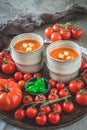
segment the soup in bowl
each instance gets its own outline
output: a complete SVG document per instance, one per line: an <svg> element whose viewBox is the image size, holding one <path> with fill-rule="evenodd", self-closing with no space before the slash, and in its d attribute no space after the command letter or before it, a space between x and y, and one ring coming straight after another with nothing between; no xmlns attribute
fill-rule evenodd
<svg viewBox="0 0 87 130"><path fill-rule="evenodd" d="M30 72L28 73L34 73L40 71L40 70L43 66L44 58L44 51L43 38L39 35L35 33L25 33L23 34L22 34L15 36L12 40L10 44L11 52L12 59L13 59L16 65L18 70L24 73Z"/></svg>
<svg viewBox="0 0 87 130"><path fill-rule="evenodd" d="M79 45L72 41L65 40L63 41L58 41L54 43L49 45L46 50L47 68L48 67L50 77L54 79L55 80L60 81L67 82L74 78L78 75L79 69L81 65L81 60L82 56L81 49Z"/></svg>

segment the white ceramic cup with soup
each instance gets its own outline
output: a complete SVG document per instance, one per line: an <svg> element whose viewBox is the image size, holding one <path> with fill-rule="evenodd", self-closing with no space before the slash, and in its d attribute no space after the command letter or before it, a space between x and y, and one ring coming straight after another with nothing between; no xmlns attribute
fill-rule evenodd
<svg viewBox="0 0 87 130"><path fill-rule="evenodd" d="M49 45L48 46L46 50L47 68L48 67L50 77L55 80L58 81L68 82L69 81L72 79L73 79L78 75L79 69L81 65L81 61L82 55L80 46L74 42L72 41L65 40L61 41L58 41ZM57 49L59 49L59 51L58 50L56 51L57 55L56 58L52 57L51 53L53 53L51 52ZM73 51L77 53L77 55L74 59L73 54L72 52L72 54L69 52L68 51L69 48ZM62 47L63 48L64 48L63 52L60 51Z"/></svg>
<svg viewBox="0 0 87 130"><path fill-rule="evenodd" d="M24 34L20 34L16 36L11 40L10 47L12 59L13 59L16 65L18 70L24 73L34 73L40 71L43 66L44 56L44 51L43 38L39 35L35 33L22 33ZM37 45L37 49L36 47Z"/></svg>

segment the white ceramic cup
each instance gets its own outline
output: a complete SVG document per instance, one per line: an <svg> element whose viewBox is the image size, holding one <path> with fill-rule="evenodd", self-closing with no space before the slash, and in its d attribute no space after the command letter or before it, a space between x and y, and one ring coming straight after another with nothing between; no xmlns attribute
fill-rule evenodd
<svg viewBox="0 0 87 130"><path fill-rule="evenodd" d="M50 77L55 80L58 81L68 82L69 81L74 78L78 75L79 69L81 65L81 61L82 55L81 49L79 45L72 41L64 40L60 41L58 41L49 45L46 50L47 68L48 67ZM77 51L79 55L78 57L73 60L65 61L57 60L52 57L51 57L49 53L56 48L60 48L61 47L69 47Z"/></svg>
<svg viewBox="0 0 87 130"><path fill-rule="evenodd" d="M34 73L40 71L41 68L43 67L44 51L43 38L39 35L35 33L23 33L25 34L20 34L16 36L11 40L10 47L12 59L13 59L16 65L18 70L24 73ZM14 47L15 44L20 41L24 40L28 39L26 40L30 39L28 40L37 40L39 43L40 41L41 47L36 50L32 52L23 52L17 51Z"/></svg>

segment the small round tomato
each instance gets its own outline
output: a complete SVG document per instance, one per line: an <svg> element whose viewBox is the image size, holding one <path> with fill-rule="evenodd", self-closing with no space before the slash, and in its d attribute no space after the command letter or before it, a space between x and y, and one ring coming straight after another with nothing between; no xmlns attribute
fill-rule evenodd
<svg viewBox="0 0 87 130"><path fill-rule="evenodd" d="M28 73L26 73L25 75L24 73L23 79L26 81L32 78L32 74Z"/></svg>
<svg viewBox="0 0 87 130"><path fill-rule="evenodd" d="M58 95L54 93L50 93L48 96L48 100L54 100L59 97L58 96Z"/></svg>
<svg viewBox="0 0 87 130"><path fill-rule="evenodd" d="M42 77L42 74L40 73L36 73L32 76L35 78Z"/></svg>
<svg viewBox="0 0 87 130"><path fill-rule="evenodd" d="M11 77L12 78L8 78L8 81L15 81L15 79Z"/></svg>
<svg viewBox="0 0 87 130"><path fill-rule="evenodd" d="M59 82L56 84L56 88L59 90L63 89L64 87L65 89L65 83L63 82Z"/></svg>
<svg viewBox="0 0 87 130"><path fill-rule="evenodd" d="M80 28L75 28L71 30L71 34L74 39L78 39L82 36L83 32L84 31Z"/></svg>
<svg viewBox="0 0 87 130"><path fill-rule="evenodd" d="M0 56L4 58L8 53L8 52L4 50L5 51L1 51L0 54Z"/></svg>
<svg viewBox="0 0 87 130"><path fill-rule="evenodd" d="M87 89L83 89L85 90L81 90L76 94L75 99L78 104L85 106L87 106Z"/></svg>
<svg viewBox="0 0 87 130"><path fill-rule="evenodd" d="M24 105L25 104L28 104L32 102L33 100L32 96L28 95L24 96L22 101Z"/></svg>
<svg viewBox="0 0 87 130"><path fill-rule="evenodd" d="M62 39L65 40L67 40L71 38L71 32L67 29L63 29L65 30L61 30Z"/></svg>
<svg viewBox="0 0 87 130"><path fill-rule="evenodd" d="M54 93L58 95L58 90L55 88L51 88L50 93Z"/></svg>
<svg viewBox="0 0 87 130"><path fill-rule="evenodd" d="M45 114L41 114L37 116L36 116L35 120L38 125L45 125L47 121L47 116Z"/></svg>
<svg viewBox="0 0 87 130"><path fill-rule="evenodd" d="M35 102L39 102L44 101L46 100L46 96L42 94L40 94L36 95L36 97L34 99Z"/></svg>
<svg viewBox="0 0 87 130"><path fill-rule="evenodd" d="M52 111L55 111L59 113L59 115L62 111L62 108L60 104L58 103L54 103L52 107Z"/></svg>
<svg viewBox="0 0 87 130"><path fill-rule="evenodd" d="M16 120L20 120L24 119L25 115L25 110L20 108L16 110L14 114L14 116Z"/></svg>
<svg viewBox="0 0 87 130"><path fill-rule="evenodd" d="M59 30L61 26L57 23L53 25L53 29L54 31L58 31Z"/></svg>
<svg viewBox="0 0 87 130"><path fill-rule="evenodd" d="M62 105L62 108L64 112L69 113L73 112L74 110L74 103L72 102L68 102L64 101Z"/></svg>
<svg viewBox="0 0 87 130"><path fill-rule="evenodd" d="M55 87L56 85L56 81L52 79L49 79L49 84L50 82L51 87Z"/></svg>
<svg viewBox="0 0 87 130"><path fill-rule="evenodd" d="M18 81L23 79L23 73L21 72L15 72L14 77L15 80Z"/></svg>
<svg viewBox="0 0 87 130"><path fill-rule="evenodd" d="M40 108L40 112L47 114L49 114L51 111L51 109L49 105L46 105Z"/></svg>
<svg viewBox="0 0 87 130"><path fill-rule="evenodd" d="M0 71L2 66L3 60L3 59L0 55Z"/></svg>
<svg viewBox="0 0 87 130"><path fill-rule="evenodd" d="M16 66L14 62L9 60L7 60L3 62L2 67L3 68L1 68L3 73L8 74L13 74L15 72L16 68Z"/></svg>
<svg viewBox="0 0 87 130"><path fill-rule="evenodd" d="M53 124L56 124L60 121L60 117L59 113L55 112L52 112L48 114L48 121Z"/></svg>
<svg viewBox="0 0 87 130"><path fill-rule="evenodd" d="M84 88L84 83L81 79L78 79L70 81L68 87L70 91L72 94L76 94L79 90Z"/></svg>
<svg viewBox="0 0 87 130"><path fill-rule="evenodd" d="M87 64L82 58L82 63L80 67L80 71L87 70Z"/></svg>
<svg viewBox="0 0 87 130"><path fill-rule="evenodd" d="M25 80L21 80L19 81L18 82L18 83L21 89L24 89L25 85Z"/></svg>
<svg viewBox="0 0 87 130"><path fill-rule="evenodd" d="M7 54L3 59L3 61L8 60L12 60L12 59L11 55Z"/></svg>
<svg viewBox="0 0 87 130"><path fill-rule="evenodd" d="M57 32L53 32L50 37L50 39L53 43L54 42L58 40L62 40L62 38L61 34L60 34Z"/></svg>
<svg viewBox="0 0 87 130"><path fill-rule="evenodd" d="M46 31L44 32L46 37L50 38L50 37L53 32L53 28L52 27L48 27L44 30Z"/></svg>
<svg viewBox="0 0 87 130"><path fill-rule="evenodd" d="M26 115L31 118L32 118L36 117L38 113L38 109L35 107L29 106L31 107L28 107L26 111Z"/></svg>
<svg viewBox="0 0 87 130"><path fill-rule="evenodd" d="M68 89L64 88L60 90L59 93L59 97L61 98L67 96L69 93Z"/></svg>

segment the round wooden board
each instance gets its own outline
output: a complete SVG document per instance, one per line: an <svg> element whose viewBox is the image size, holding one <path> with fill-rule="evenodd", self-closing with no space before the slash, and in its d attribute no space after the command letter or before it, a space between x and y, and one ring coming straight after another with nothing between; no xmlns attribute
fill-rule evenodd
<svg viewBox="0 0 87 130"><path fill-rule="evenodd" d="M47 130L55 129L58 128L56 129L63 127L67 125L71 125L70 124L75 122L83 117L87 114L87 107L82 107L84 106L77 105L77 104L74 100L75 108L74 112L73 112L69 114L62 113L61 115L61 119L59 123L55 125L53 125L49 123L48 123L44 126L39 126L35 123L34 119L30 119L26 117L24 120L20 121L15 120L14 117L14 111L7 112L1 111L0 112L0 118L9 123L16 126L23 128L35 130L42 130L40 129L44 130L48 129ZM49 73L47 68L45 64L44 65L44 66L42 70L41 71L41 72L43 76L44 77L48 79L49 77Z"/></svg>

